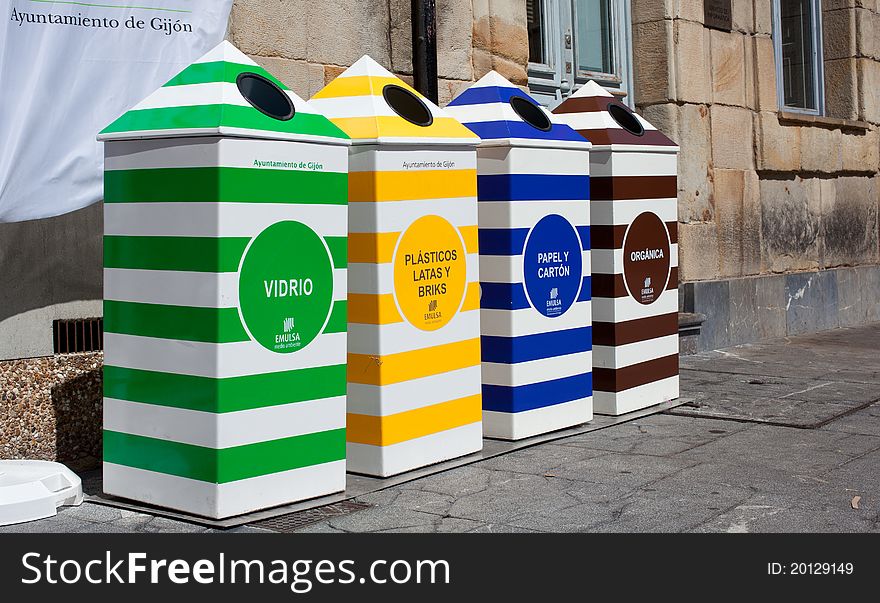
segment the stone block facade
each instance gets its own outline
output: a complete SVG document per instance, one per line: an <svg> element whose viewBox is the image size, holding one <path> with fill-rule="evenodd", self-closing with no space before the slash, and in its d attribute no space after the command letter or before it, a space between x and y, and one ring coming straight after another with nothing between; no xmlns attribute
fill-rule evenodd
<svg viewBox="0 0 880 603"><path fill-rule="evenodd" d="M701 3L676 0L632 0L635 101L641 112L682 145L679 179L681 278L686 282L878 263L878 171L880 167L880 117L877 113L880 65L877 49L880 17L875 0L827 1L823 3L826 117L808 117L779 111L772 31L771 1L765 0L733 0L733 32L705 28Z"/></svg>
<svg viewBox="0 0 880 603"><path fill-rule="evenodd" d="M677 0L632 0L633 26L634 95L638 109L682 146L679 168L680 276L690 294L681 309L707 314L700 349L851 323L854 316L869 319L875 314L845 310L840 318L830 296L811 295L793 306L801 312L784 320L776 315L780 307L792 308L790 290L802 280L815 290L816 283L834 283L839 301L845 287L872 280L860 273L835 271L835 276L823 276L823 270L844 267L864 267L871 275L879 260L878 227L880 172L880 79L880 14L876 0L824 0L823 5L825 115L819 118L779 111L770 0L733 0L733 32L709 29L703 25L702 3ZM759 277L781 274L776 290ZM756 310L744 317L733 316L752 305Z"/></svg>
<svg viewBox="0 0 880 603"><path fill-rule="evenodd" d="M300 0L235 0L230 18L228 39L301 95L308 98L366 53L405 80L412 82L412 39L409 0L369 0L362 2L311 3ZM517 0L437 0L438 89L440 105L446 103L468 85L493 69L517 84L527 85L528 46L525 3Z"/></svg>

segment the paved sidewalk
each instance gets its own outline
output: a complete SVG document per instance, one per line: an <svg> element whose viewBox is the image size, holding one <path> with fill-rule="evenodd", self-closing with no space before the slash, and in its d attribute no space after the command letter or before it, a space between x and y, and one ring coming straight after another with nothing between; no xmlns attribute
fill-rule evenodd
<svg viewBox="0 0 880 603"><path fill-rule="evenodd" d="M530 448L421 479L358 498L372 507L312 524L299 532L529 532L767 532L880 532L880 402L880 323L866 327L836 330L682 358L682 396L696 399L696 405ZM56 518L0 531L206 531L195 525L85 503L81 508L63 510ZM249 526L235 531L260 531Z"/></svg>

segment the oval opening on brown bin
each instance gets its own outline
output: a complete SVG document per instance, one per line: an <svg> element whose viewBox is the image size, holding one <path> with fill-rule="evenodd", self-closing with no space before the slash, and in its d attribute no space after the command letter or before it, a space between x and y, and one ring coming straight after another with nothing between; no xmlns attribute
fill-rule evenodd
<svg viewBox="0 0 880 603"><path fill-rule="evenodd" d="M524 122L537 129L546 132L551 130L552 124L544 111L534 103L523 97L519 96L512 96L509 102L511 106L516 113Z"/></svg>
<svg viewBox="0 0 880 603"><path fill-rule="evenodd" d="M262 113L274 119L282 121L290 120L295 115L295 108L290 98L278 85L262 75L249 72L243 72L236 77L236 84L240 93L253 107Z"/></svg>
<svg viewBox="0 0 880 603"><path fill-rule="evenodd" d="M608 112L617 124L621 126L626 131L636 136L642 136L645 132L644 127L631 111L619 104L611 102L607 108Z"/></svg>
<svg viewBox="0 0 880 603"><path fill-rule="evenodd" d="M410 91L398 85L392 84L388 84L383 89L383 97L394 112L399 116L409 122L422 127L430 126L433 122L433 116L425 103L417 96Z"/></svg>

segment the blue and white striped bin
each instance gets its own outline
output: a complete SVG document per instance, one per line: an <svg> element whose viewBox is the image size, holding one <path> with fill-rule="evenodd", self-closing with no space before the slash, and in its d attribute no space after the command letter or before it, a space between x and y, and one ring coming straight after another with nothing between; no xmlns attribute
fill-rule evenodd
<svg viewBox="0 0 880 603"><path fill-rule="evenodd" d="M592 357L589 211L589 142L549 113L527 94L493 71L455 98L445 109L483 139L478 151L479 242L481 301L482 386L484 436L516 440L581 424L592 420Z"/></svg>

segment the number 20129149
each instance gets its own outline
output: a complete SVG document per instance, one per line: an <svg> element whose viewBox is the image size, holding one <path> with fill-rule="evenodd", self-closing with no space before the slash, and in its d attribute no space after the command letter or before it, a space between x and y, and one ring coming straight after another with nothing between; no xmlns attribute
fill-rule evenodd
<svg viewBox="0 0 880 603"><path fill-rule="evenodd" d="M794 562L786 563L772 562L767 564L767 571L769 575L852 575L854 572L854 564L850 562Z"/></svg>

